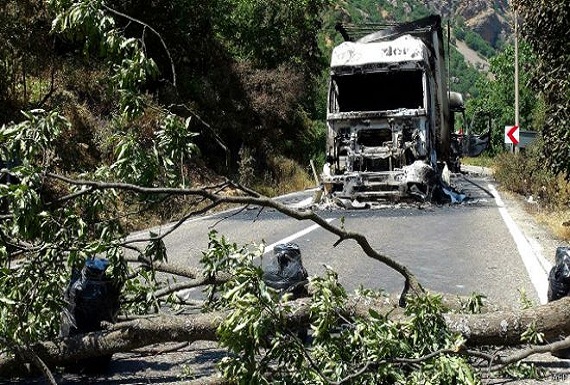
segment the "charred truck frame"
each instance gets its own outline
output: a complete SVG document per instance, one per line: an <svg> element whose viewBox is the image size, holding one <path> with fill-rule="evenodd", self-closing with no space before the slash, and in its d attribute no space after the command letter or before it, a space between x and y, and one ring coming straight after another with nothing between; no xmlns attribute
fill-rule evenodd
<svg viewBox="0 0 570 385"><path fill-rule="evenodd" d="M447 164L452 171L459 167L458 161L462 145L456 140L452 147L454 113L464 111L462 96L456 93L449 93L447 86L441 18L435 15L414 22L396 25L367 35L353 42L341 25L337 27L346 41L334 48L331 59L327 117L327 161L322 174L323 186L328 196L359 201L411 197L429 200Z"/></svg>

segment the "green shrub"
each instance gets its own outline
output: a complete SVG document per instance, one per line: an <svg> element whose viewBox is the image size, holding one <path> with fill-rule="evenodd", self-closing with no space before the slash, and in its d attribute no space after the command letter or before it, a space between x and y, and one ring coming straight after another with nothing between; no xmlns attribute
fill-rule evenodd
<svg viewBox="0 0 570 385"><path fill-rule="evenodd" d="M470 30L467 30L465 36L465 43L471 48L484 56L488 58L493 56L495 54L495 50L478 34Z"/></svg>
<svg viewBox="0 0 570 385"><path fill-rule="evenodd" d="M529 149L528 153L502 153L495 157L494 167L496 180L509 190L527 196L531 196L540 203L542 207L551 210L568 210L570 203L570 187L569 178L566 173L555 173L546 167L540 157L539 144Z"/></svg>
<svg viewBox="0 0 570 385"><path fill-rule="evenodd" d="M499 154L495 157L494 174L497 181L503 185L507 189L516 193L526 195L529 193L529 188L528 184L530 176L529 170L525 167L525 159L522 154L514 154L505 152Z"/></svg>
<svg viewBox="0 0 570 385"><path fill-rule="evenodd" d="M283 156L278 155L268 160L269 169L258 182L256 190L268 196L274 196L290 192L302 190L310 187L314 187L315 183L308 172L296 162Z"/></svg>

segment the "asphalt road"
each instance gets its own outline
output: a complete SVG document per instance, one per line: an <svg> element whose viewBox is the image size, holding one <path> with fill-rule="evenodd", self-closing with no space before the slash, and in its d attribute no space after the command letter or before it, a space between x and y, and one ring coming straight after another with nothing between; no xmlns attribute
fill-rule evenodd
<svg viewBox="0 0 570 385"><path fill-rule="evenodd" d="M389 205L368 210L323 209L317 213L339 227L343 218L346 229L365 234L375 249L408 266L426 288L435 291L468 295L474 292L486 295L489 300L504 306L517 306L523 289L528 298L538 303L540 298L521 257L520 249L502 215L500 206L494 196L490 178L475 174L455 177L453 181L468 197L465 203L452 205L411 204ZM270 249L275 243L294 242L300 246L304 264L310 275L322 275L326 264L338 273L341 282L350 292L360 286L396 293L401 291L403 283L401 276L382 264L366 256L354 241L346 241L335 247L336 237L309 221L298 221L273 210L251 207L245 210L233 210L189 221L165 239L170 262L197 266L203 250L207 248L208 232L214 229L230 241L240 244L264 242ZM315 192L308 191L279 198L286 204L304 206ZM539 280L545 279L544 271L540 271ZM264 259L271 257L268 251Z"/></svg>

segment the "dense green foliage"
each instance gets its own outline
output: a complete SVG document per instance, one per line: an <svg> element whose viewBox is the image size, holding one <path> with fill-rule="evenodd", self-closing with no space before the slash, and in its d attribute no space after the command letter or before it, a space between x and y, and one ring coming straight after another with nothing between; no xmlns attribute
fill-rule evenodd
<svg viewBox="0 0 570 385"><path fill-rule="evenodd" d="M8 1L2 14L0 55L2 63L0 105L3 124L0 131L0 158L12 165L10 179L18 183L1 185L3 221L0 226L2 274L2 334L7 341L22 342L54 335L57 328L54 313L38 312L29 303L48 310L61 303L57 296L33 288L34 282L41 281L51 290L61 291L72 266L95 254L107 255L112 261L115 275L123 281L126 271L117 239L123 237L135 215L161 203L161 196L135 197L112 190L96 191L74 187L44 176L50 172L95 179L128 182L144 186L187 186L192 165L189 161L201 153L215 166L223 167L229 150L231 167L245 165L238 175L251 182L263 168L263 180L270 185L273 177L265 173L294 175L294 168L284 155L303 161L319 156L323 135L323 70L327 68L319 47L318 33L328 1L293 0L268 4L261 0L133 2L126 0L107 5L104 1L28 1L24 2ZM371 12L367 21L379 21L389 13L409 20L428 13L421 5L402 14L386 1L382 13L374 2L354 2L354 15L365 15L355 9ZM15 285L10 265L15 258L24 258L18 274L29 277ZM126 281L127 288L137 286Z"/></svg>
<svg viewBox="0 0 570 385"><path fill-rule="evenodd" d="M462 19L458 19L455 26L453 30L454 36L458 39L464 41L467 45L469 47L482 55L487 58L491 57L496 53L492 46L479 35L475 32L467 28L466 27Z"/></svg>
<svg viewBox="0 0 570 385"><path fill-rule="evenodd" d="M570 6L566 3L551 1L536 1L517 0L515 4L523 21L521 25L523 38L528 44L523 44L520 57L521 61L521 125L523 129L530 128L539 132L539 138L526 154L503 154L495 160L495 174L498 181L511 190L530 197L543 208L563 215L568 212L570 201L570 186L568 182L570 173L570 147L568 143L570 139L569 118L570 102L570 46L565 36L569 26ZM501 81L510 84L513 48L508 49L491 62L499 76L490 85L490 91L487 95L489 106L504 124L513 113L507 108L514 103L508 92L509 87L501 85ZM551 224L560 237L567 237L567 232L556 230L557 224Z"/></svg>
<svg viewBox="0 0 570 385"><path fill-rule="evenodd" d="M268 5L263 1L246 0L189 2L185 0L149 2L120 1L105 9L103 2L79 3L75 13L59 17L54 24L54 33L66 27L65 33L49 34L52 19L65 3L33 1L23 2L8 1L0 33L6 42L0 49L4 70L1 75L0 113L4 122L22 120L19 111L40 107L48 110L56 107L71 120L73 128L68 138L86 144L87 151L72 150L68 156L83 159L69 164L83 171L113 157L114 142L108 140L109 132L125 132L137 144L145 148L149 134L160 125L153 110L165 107L184 119L191 117L190 130L202 133L196 140L204 157L219 171L235 174L242 147L251 155L255 175L271 167L273 154L281 154L307 166L309 159L322 160L323 154L327 56L332 48L330 42L341 38L332 28L336 21L375 23L416 19L430 13L420 2L411 1L402 7L387 1L353 1L331 7L328 0L278 2ZM478 72L452 53L451 76L460 80L451 87L469 96L476 96L475 80ZM115 120L113 114L124 105L131 105L134 120ZM135 52L140 56L127 61L119 59ZM321 30L321 16L325 27L319 43L317 36ZM86 22L99 24L97 29L86 27ZM133 100L135 88L144 92ZM277 170L269 169L269 179L277 174ZM150 68L140 68L146 62Z"/></svg>
<svg viewBox="0 0 570 385"><path fill-rule="evenodd" d="M480 77L477 81L476 85L479 90L478 97L468 100L467 107L468 115L474 116L475 130L480 132L485 129L486 122L483 115L477 112L484 112L492 117L493 124L492 141L492 146L495 152L499 151L503 148L504 138L504 127L515 124L514 65L514 46L507 46L503 52L490 59L490 77ZM542 111L540 100L528 85L535 59L533 54L528 45L523 44L519 45L519 103L520 125L521 129L530 131L539 129Z"/></svg>
<svg viewBox="0 0 570 385"><path fill-rule="evenodd" d="M57 108L73 122L71 135L89 148L83 170L113 157L108 132L124 132L140 147L147 148L148 138L160 126L158 110L191 119L189 129L203 133L197 140L202 148L202 156L220 171L235 173L240 148L247 147L254 156L256 171L268 169L268 161L277 153L308 165L308 160L317 156L315 142L324 139L323 104L314 97L324 66L316 35L320 29L320 16L328 1L293 1L273 3L269 6L264 1L181 1L135 2L124 0L108 6L102 1L69 3L53 1L8 2L0 33L6 43L0 47L2 63L0 106L3 122L22 120L19 111L40 107L47 109Z"/></svg>
<svg viewBox="0 0 570 385"><path fill-rule="evenodd" d="M48 34L50 26L47 21L46 10L40 1L28 0L30 1L3 1L0 17L0 121L4 122L17 118L18 111L25 106L31 105L38 106L44 96L50 90L50 69L52 44Z"/></svg>
<svg viewBox="0 0 570 385"><path fill-rule="evenodd" d="M405 5L397 4L393 1L383 0L378 1L374 0L353 0L345 2L346 8L343 9L343 16L347 19L343 20L357 24L383 22L392 22L396 21L400 22L417 20L430 14L429 10L419 1L408 1Z"/></svg>
<svg viewBox="0 0 570 385"><path fill-rule="evenodd" d="M570 26L570 3L544 0L539 2L527 0L516 0L515 4L524 20L522 24L522 32L526 40L532 48L538 60L534 63L533 80L533 88L539 91L544 99L545 107L545 117L544 126L541 133L544 140L543 153L545 163L556 172L561 171L570 172L570 108L570 41L565 37Z"/></svg>
<svg viewBox="0 0 570 385"><path fill-rule="evenodd" d="M123 286L122 312L142 314L163 310L168 301L154 291L170 283L156 282L153 264L167 259L162 237L151 232L141 246L125 240L129 223L151 207L162 209L169 198L164 194L130 194L115 188L72 183L67 176L103 181L130 182L139 186L188 187L189 160L204 152L214 161L226 143L244 181L252 181L258 171L268 165L274 173L289 173L293 168L282 153L303 160L318 156L315 144L322 142L322 69L326 67L317 41L321 12L327 2L303 1L272 3L250 0L187 2L117 2L112 9L100 1L71 2L52 0L47 8L33 1L21 9L12 1L7 9L11 17L0 30L8 44L0 50L5 71L0 78L6 86L0 99L4 121L0 130L0 157L12 164L1 175L12 182L0 186L0 354L15 354L19 348L41 339L53 338L58 333L62 295L72 268L97 255L110 259L112 276ZM222 362L221 369L227 377L242 383L328 383L341 380L347 383L472 384L479 381L468 360L456 354L462 350L464 341L447 330L442 314L446 310L439 296L410 297L403 319L393 320L372 310L366 319L346 314L339 326L339 311L348 300L333 271L312 280L314 291L310 312L312 344L309 349L284 320L293 305L263 284L259 266L251 262L262 255L262 248L238 247L212 236L202 261L206 274L212 278L219 269L233 274L211 305L231 308L231 313L219 330L220 340L233 354ZM134 269L127 265L124 254L127 249L146 266ZM476 91L468 85L476 76L461 76L457 85L476 97ZM379 300L376 293L361 293L363 301ZM37 37L42 44L30 52L30 42ZM452 56L454 66L466 66L462 60ZM211 137L223 143L213 147ZM188 202L195 209L199 201ZM54 50L42 50L51 44Z"/></svg>
<svg viewBox="0 0 570 385"><path fill-rule="evenodd" d="M3 68L0 109L4 115L0 133L0 154L3 171L0 191L0 352L57 335L63 290L73 267L98 254L111 260L111 274L125 286L125 310L132 304L136 313L157 308L158 301L151 295L153 271L127 272L122 241L132 222L154 205L164 211L165 196L120 194L117 190L88 188L69 184L65 177L88 178L95 180L129 182L142 186L187 187L192 158L211 147L198 147L195 130L209 126L204 133L231 144L232 156L243 146L263 151L291 152L304 150L294 145L304 131L314 131L312 90L321 69L316 35L319 28L319 13L326 2L292 1L267 7L265 3L245 0L233 2L227 12L220 12L222 3L207 1L197 4L188 1L140 3L115 2L112 9L101 1L8 2L0 34L6 43L0 49ZM140 258L152 262L165 258L160 239L151 234L148 246L138 251ZM252 38L262 33L273 41ZM196 207L197 201L188 200L187 204ZM206 126L199 116L212 123ZM283 172L283 167L275 165L276 171ZM309 142L318 136L311 132Z"/></svg>
<svg viewBox="0 0 570 385"><path fill-rule="evenodd" d="M322 74L326 64L318 37L327 0L294 0L271 2L258 0L144 1L120 0L110 5L102 1L7 1L0 17L0 118L0 157L11 169L2 169L0 189L0 354L14 354L17 347L57 335L62 298L72 268L95 256L106 256L111 262L111 273L123 286L123 311L131 313L157 312L165 301L154 296L153 289L158 288L152 268L129 269L125 260L125 249L149 266L167 258L161 238L152 232L141 248L124 241L131 222L152 207L164 210L169 197L164 194L132 194L110 187L101 188L71 181L68 177L114 182L130 182L139 186L188 187L193 160L201 153L214 167L223 168L229 151L229 172L252 184L261 169L273 175L263 176L268 185L278 173L292 174L291 157L302 162L322 156L324 90ZM463 342L444 327L441 298L430 296L411 299L406 320L395 322L382 315L371 313L372 322L352 317L343 329L332 321L347 298L334 273L312 280L316 289L311 314L314 348L309 354L281 320L289 304L262 284L259 268L249 262L260 254L213 239L203 261L208 274L221 267L234 271L236 277L225 286L220 305L230 305L236 310L219 331L223 342L236 355L221 366L228 377L262 383L268 374L284 382L339 380L365 368L353 383L401 382L406 383L474 383L473 374L466 360L447 353L421 358L440 349L458 350ZM331 14L357 21L381 21L385 17L376 1L353 2L348 14L336 8ZM483 85L494 92L480 103L506 119L509 100L504 100L507 78L497 77L497 82ZM451 68L461 68L456 85L474 97L478 95L472 84L478 76L454 53ZM382 2L383 11L400 19L414 19L425 14L425 8L415 6L406 11ZM507 74L506 57L499 57L494 65L498 76ZM420 359L420 371L413 371L407 360ZM199 213L197 199L186 203ZM547 103L554 103L553 95L546 94ZM268 358L259 361L260 351ZM275 371L275 362L284 364Z"/></svg>
<svg viewBox="0 0 570 385"><path fill-rule="evenodd" d="M467 99L479 97L481 93L478 84L485 75L471 65L467 63L462 54L453 46L451 46L449 51L450 59L449 67L450 81L449 87L451 91L459 92Z"/></svg>

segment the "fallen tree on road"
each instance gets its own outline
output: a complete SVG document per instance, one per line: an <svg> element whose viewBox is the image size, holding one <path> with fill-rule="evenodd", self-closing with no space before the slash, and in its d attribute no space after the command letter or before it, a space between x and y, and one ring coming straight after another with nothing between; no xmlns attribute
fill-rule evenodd
<svg viewBox="0 0 570 385"><path fill-rule="evenodd" d="M4 123L0 129L0 158L15 167L0 170L0 194L0 371L5 377L30 363L55 382L49 368L82 359L115 353L163 342L214 339L230 352L220 367L228 381L246 383L369 383L476 383L477 368L494 369L534 353L553 351L570 346L558 336L568 334L568 298L530 309L488 311L482 314L469 314L481 306L476 298L448 307L444 297L427 293L413 274L413 269L378 251L360 234L349 231L350 222L336 228L315 213L291 209L232 182L198 188L187 188L184 171L196 150L186 118L145 106L149 82L157 67L146 55L145 33L151 26L97 2L54 2L54 32L73 39L72 48L85 41L84 53L97 46L109 64L109 71L116 110L104 128L118 133L108 144L109 163L78 177L76 167L62 167L56 141L68 135L59 147L72 144L79 136L69 135L71 123L57 111L32 110L24 113L21 123ZM224 204L268 206L299 220L311 220L338 237L338 243L351 239L357 242L367 256L397 271L406 281L401 295L395 302L369 291L350 298L339 285L334 272L312 279L311 299L291 301L264 286L259 270L249 264L251 252L213 238L204 258L204 271L187 270L167 264L164 235L152 234L140 243L126 239L125 223L153 207L161 207L173 197L188 197L188 212L180 214L173 232L187 219ZM65 305L62 296L73 268L98 255L110 260L110 276L122 283L122 313L129 317L144 317L102 326L97 332L59 339L60 312ZM174 294L183 289L205 285L210 291L203 314L163 314L170 301L180 302ZM117 15L141 26L142 37L125 36L112 17ZM188 279L177 283L156 280L160 271ZM505 346L517 346L519 350L504 356L487 347L491 343L499 351ZM135 254L136 264L129 267L125 250ZM176 84L175 68L169 59L173 84ZM52 74L52 88L40 104L55 94ZM171 58L162 38L152 29L163 47ZM301 333L309 324L308 336ZM81 125L82 116L73 117ZM553 88L556 96L565 94Z"/></svg>
<svg viewBox="0 0 570 385"><path fill-rule="evenodd" d="M193 342L201 340L218 341L217 330L230 311L214 311L189 315L162 314L153 317L131 320L109 325L100 332L76 336L71 338L37 343L24 348L36 354L48 367L64 366L79 360L128 351L160 343L175 342ZM489 364L500 366L516 362L533 354L548 352L570 347L570 339L560 340L560 335L570 335L570 297L552 303L518 311L500 311L482 314L447 313L443 315L449 330L465 338L465 353L470 354L466 349L481 346L519 346L525 344L523 333L528 330L529 325L536 324L536 332L543 333L545 341L551 341L551 344L529 346L517 353L507 356L488 354ZM347 315L369 317L370 309L381 314L392 313L396 305L390 302L380 301L370 304L363 304L360 299L353 299L341 311ZM296 328L308 327L310 320L310 302L304 298L293 305L294 311L289 314L288 323ZM31 358L25 354L23 356L7 357L0 357L0 378L25 372L24 364ZM464 353L461 349L456 353Z"/></svg>
<svg viewBox="0 0 570 385"><path fill-rule="evenodd" d="M163 238L190 216L185 214L168 232L137 241L121 240L113 245L138 252L137 257L124 257L120 259L135 264L133 271L172 274L187 280L153 287L154 300L164 298L183 289L200 286L215 287L223 300L215 304L220 310L194 314L177 315L161 313L156 307L148 318L134 319L107 325L101 331L64 339L20 344L18 350L0 355L0 377L20 373L26 362L42 362L48 367L64 366L82 359L129 351L158 343L206 340L219 340L243 361L230 341L249 340L238 332L245 328L253 339L246 343L257 354L280 342L287 349L298 349L300 360L313 369L324 383L348 382L377 371L380 364L413 368L439 357L472 357L485 362L488 368L499 369L535 353L553 351L570 346L570 340L561 340L560 336L570 334L570 297L544 305L521 310L492 310L477 314L469 313L468 299L459 299L454 295L433 296L422 287L408 268L373 249L365 237L347 230L348 224L337 227L324 220L316 212L296 210L243 188L242 195L226 195L206 189L152 188L126 184L73 179L55 174L43 174L43 178L79 187L83 191L120 191L137 194L196 195L211 202L211 206L227 203L270 207L299 220L311 220L339 237L336 244L348 239L356 240L365 254L393 268L404 277L406 285L399 299L375 295L348 296L335 280L332 271L329 278L312 285L313 298L285 301L262 285L261 272L248 263L259 255L245 247L238 247L214 236L210 241L211 249L204 253L205 271L166 263L161 246ZM437 343L431 341L432 351L419 344L415 356L404 348L398 356L397 351L357 368L353 362L333 380L308 353L320 345L319 334L337 334L339 325L356 330L361 322L413 330L426 321L432 322ZM474 349L488 345L525 347L515 353L502 355ZM310 327L317 342L307 347L294 333ZM250 357L257 367L269 371L276 359L267 360ZM426 298L427 308L420 311L405 305L409 302L415 303L417 298ZM279 320L278 324L264 325L264 317ZM240 312L257 311L252 319ZM319 321L327 324L325 329L319 331ZM321 302L323 297L331 296L330 303ZM146 248L136 247L138 242L146 242ZM20 242L21 250L33 254L33 247L26 251ZM446 334L444 340L438 340L440 332ZM323 311L325 322L317 315ZM239 185L227 184L239 190ZM243 301L249 296L252 302ZM396 338L413 338L401 335ZM418 313L425 312L418 320ZM226 371L229 378L236 378ZM280 313L272 314L275 308Z"/></svg>

